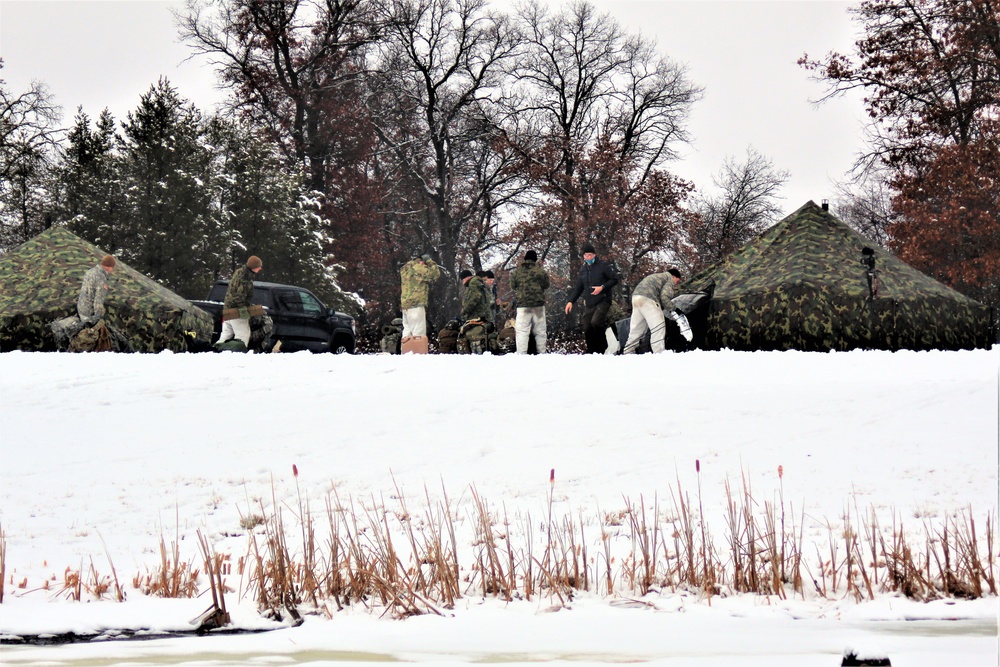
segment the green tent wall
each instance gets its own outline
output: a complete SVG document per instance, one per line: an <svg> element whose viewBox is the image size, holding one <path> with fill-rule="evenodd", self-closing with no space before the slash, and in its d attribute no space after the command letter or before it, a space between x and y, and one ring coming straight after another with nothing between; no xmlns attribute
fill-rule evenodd
<svg viewBox="0 0 1000 667"><path fill-rule="evenodd" d="M60 227L52 227L0 258L0 351L21 350L55 350L55 343L48 325L54 320L74 314L84 274L107 253ZM125 334L136 351L155 352L164 350L185 351L193 341L209 344L213 327L211 316L178 295L119 261L109 280L109 290L105 301L107 321Z"/></svg>
<svg viewBox="0 0 1000 667"><path fill-rule="evenodd" d="M996 340L990 308L963 295L915 269L860 236L833 215L811 201L736 252L689 279L682 291L705 291L714 282L714 291L707 322L705 349L830 351L857 349L918 350L987 348ZM862 258L862 248L873 248L879 284L878 295L871 299Z"/></svg>

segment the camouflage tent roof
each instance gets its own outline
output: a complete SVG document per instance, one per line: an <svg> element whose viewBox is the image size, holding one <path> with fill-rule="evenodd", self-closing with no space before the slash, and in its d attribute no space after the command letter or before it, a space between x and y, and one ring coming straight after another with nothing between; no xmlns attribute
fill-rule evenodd
<svg viewBox="0 0 1000 667"><path fill-rule="evenodd" d="M709 314L705 347L710 349L775 350L919 349L961 349L990 346L993 341L990 309L920 272L860 236L827 211L811 201L736 252L691 278L685 286L686 291L705 290L711 282L716 283ZM879 286L876 298L870 298L865 267L861 264L863 247L874 249Z"/></svg>
<svg viewBox="0 0 1000 667"><path fill-rule="evenodd" d="M56 347L48 325L51 321L74 314L83 277L106 253L63 228L54 226L0 258L0 350L50 350ZM105 302L107 322L126 334L135 350L154 352L164 350L182 351L187 349L186 337L205 342L210 342L213 326L211 316L178 295L119 261L115 270L109 277L109 291Z"/></svg>

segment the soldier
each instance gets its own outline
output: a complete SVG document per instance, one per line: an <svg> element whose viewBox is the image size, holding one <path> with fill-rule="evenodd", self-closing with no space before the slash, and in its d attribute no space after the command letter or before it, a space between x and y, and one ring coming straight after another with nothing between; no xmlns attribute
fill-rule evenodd
<svg viewBox="0 0 1000 667"><path fill-rule="evenodd" d="M672 300L675 293L674 287L681 282L681 273L675 268L671 268L667 272L651 274L640 281L633 292L632 301L633 310L631 316L629 337L622 354L635 353L646 332L651 332L651 349L653 353L665 351L665 312L674 319L686 340L690 342L692 338L691 330L684 315L676 312Z"/></svg>
<svg viewBox="0 0 1000 667"><path fill-rule="evenodd" d="M605 334L607 316L612 304L611 290L618 282L617 270L610 263L598 258L594 246L588 242L582 249L584 263L581 267L575 286L569 296L565 309L567 315L572 311L574 302L583 294L585 306L581 319L586 341L586 353L603 354L608 346Z"/></svg>
<svg viewBox="0 0 1000 667"><path fill-rule="evenodd" d="M523 263L512 272L510 284L515 293L517 306L515 323L516 339L516 350L518 354L527 354L531 336L534 336L537 354L545 354L547 335L544 292L550 285L548 274L537 264L537 253L532 249L525 253Z"/></svg>
<svg viewBox="0 0 1000 667"><path fill-rule="evenodd" d="M496 319L496 292L494 287L495 279L492 271L485 270L481 270L476 273L476 277L480 278L484 297L489 305L488 310L488 317L483 321L495 325Z"/></svg>
<svg viewBox="0 0 1000 667"><path fill-rule="evenodd" d="M483 273L483 279L487 289L487 294L491 300L491 308L493 312L493 317L492 321L499 329L500 321L500 300L498 296L498 289L496 285L495 273L491 270L485 270Z"/></svg>
<svg viewBox="0 0 1000 667"><path fill-rule="evenodd" d="M249 257L245 265L237 269L231 279L224 300L224 309L238 309L247 308L251 305L253 294L253 276L262 270L262 262L260 258L254 255ZM223 343L234 338L239 340L248 347L251 334L249 320L249 316L224 320L220 338L216 345Z"/></svg>
<svg viewBox="0 0 1000 667"><path fill-rule="evenodd" d="M465 288L462 300L461 318L464 322L475 321L488 322L492 312L490 301L487 295L486 286L481 277L473 275L471 271L464 270L459 274Z"/></svg>
<svg viewBox="0 0 1000 667"><path fill-rule="evenodd" d="M429 300L429 287L430 283L440 278L441 274L440 270L428 253L412 259L400 269L401 280L402 337L404 339L415 336L426 336L426 310Z"/></svg>
<svg viewBox="0 0 1000 667"><path fill-rule="evenodd" d="M463 323L459 331L459 338L456 344L459 353L465 353L482 354L490 349L490 338L491 334L489 324L492 313L491 302L486 284L480 276L474 275L468 270L463 270L459 275L463 285L461 319Z"/></svg>
<svg viewBox="0 0 1000 667"><path fill-rule="evenodd" d="M117 262L115 257L111 255L105 255L98 264L87 271L84 276L77 305L78 313L81 322L87 327L92 326L104 317L105 313L104 303L108 288L107 278L115 269Z"/></svg>

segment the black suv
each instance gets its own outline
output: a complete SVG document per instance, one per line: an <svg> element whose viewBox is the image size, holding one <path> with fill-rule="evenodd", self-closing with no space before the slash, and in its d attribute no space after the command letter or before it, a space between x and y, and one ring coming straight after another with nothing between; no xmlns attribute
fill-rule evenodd
<svg viewBox="0 0 1000 667"><path fill-rule="evenodd" d="M306 350L317 352L354 353L356 343L356 327L354 318L344 313L329 309L309 290L296 286L264 282L255 282L252 303L263 307L273 323L272 341L281 341L281 350L290 352ZM191 302L211 314L215 321L216 340L221 329L221 320L223 303L229 282L221 279L212 286L208 300Z"/></svg>

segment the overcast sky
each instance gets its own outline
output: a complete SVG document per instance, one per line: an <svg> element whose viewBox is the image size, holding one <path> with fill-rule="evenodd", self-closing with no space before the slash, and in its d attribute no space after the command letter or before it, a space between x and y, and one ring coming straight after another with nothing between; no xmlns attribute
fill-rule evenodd
<svg viewBox="0 0 1000 667"><path fill-rule="evenodd" d="M782 207L788 214L810 199L833 198L833 182L844 179L862 145L863 110L859 98L833 100L818 107L811 103L825 91L794 63L804 52L817 57L831 50L850 52L857 30L847 11L851 3L816 0L764 2L760 1L592 0L598 8L611 14L627 28L656 39L662 52L687 66L692 80L705 88L704 99L694 107L690 127L695 141L669 169L709 192L726 156L743 156L749 145L792 174L783 191ZM185 96L208 111L225 95L215 87L215 75L204 59L187 60L190 50L178 41L171 10L183 7L183 2L154 0L98 1L0 0L0 56L5 61L0 76L14 93L26 89L32 79L44 82L64 110L64 123L69 125L78 105L94 118L107 106L119 121L137 106L140 96L163 75Z"/></svg>

